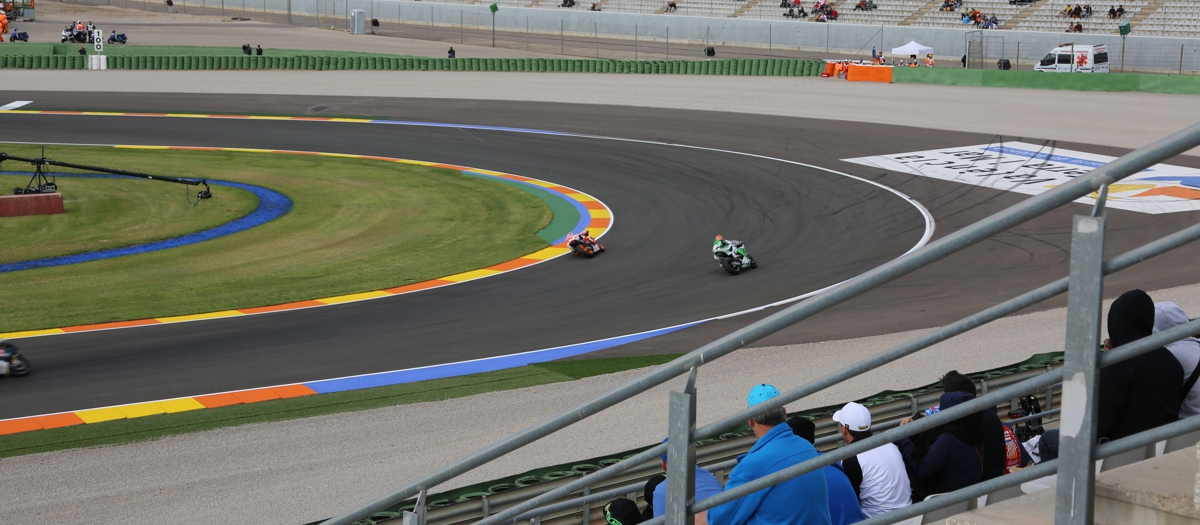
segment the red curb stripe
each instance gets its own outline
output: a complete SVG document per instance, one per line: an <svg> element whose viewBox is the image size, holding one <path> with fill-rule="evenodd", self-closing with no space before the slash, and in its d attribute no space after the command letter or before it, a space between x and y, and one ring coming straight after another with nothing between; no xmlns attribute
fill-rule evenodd
<svg viewBox="0 0 1200 525"><path fill-rule="evenodd" d="M0 421L0 435L6 435L43 429L40 425L31 418L24 418L4 421Z"/></svg>
<svg viewBox="0 0 1200 525"><path fill-rule="evenodd" d="M594 228L608 228L611 223L611 219L605 218L595 218L589 223L589 227Z"/></svg>
<svg viewBox="0 0 1200 525"><path fill-rule="evenodd" d="M281 399L306 396L311 395L317 395L316 391L302 384L296 384L277 387L273 387L269 389Z"/></svg>
<svg viewBox="0 0 1200 525"><path fill-rule="evenodd" d="M143 319L141 320L121 321L117 322L101 323L86 325L79 325L61 328L65 332L80 332L106 329L130 327L143 326L162 323L156 319Z"/></svg>
<svg viewBox="0 0 1200 525"><path fill-rule="evenodd" d="M244 402L239 398L232 394L213 394L211 395L197 396L193 398L207 408L214 408L241 404Z"/></svg>
<svg viewBox="0 0 1200 525"><path fill-rule="evenodd" d="M268 306L237 309L237 311L246 314L252 314L263 313L296 309L319 306L323 306L326 304L313 300L307 300Z"/></svg>
<svg viewBox="0 0 1200 525"><path fill-rule="evenodd" d="M278 399L279 397L272 388L265 388L255 389L233 392L231 394L239 399L244 403L253 403Z"/></svg>
<svg viewBox="0 0 1200 525"><path fill-rule="evenodd" d="M525 267L540 261L532 259L519 258L514 260L487 267L484 269L498 271L507 271Z"/></svg>
<svg viewBox="0 0 1200 525"><path fill-rule="evenodd" d="M73 413L67 413L33 417L32 420L39 424L42 429L51 429L84 424L85 423L79 416Z"/></svg>
<svg viewBox="0 0 1200 525"><path fill-rule="evenodd" d="M599 202L595 201L578 201L583 204L585 208L590 209L599 210L603 210L608 209L604 205Z"/></svg>

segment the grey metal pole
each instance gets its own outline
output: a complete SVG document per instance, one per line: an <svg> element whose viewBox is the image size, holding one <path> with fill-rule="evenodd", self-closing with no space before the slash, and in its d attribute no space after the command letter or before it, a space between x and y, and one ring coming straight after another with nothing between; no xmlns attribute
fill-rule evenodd
<svg viewBox="0 0 1200 525"><path fill-rule="evenodd" d="M1069 282L1062 407L1060 426L1060 467L1057 482L1055 520L1056 525L1092 525L1094 518L1095 469L1092 458L1096 440L1096 411L1097 403L1096 378L1099 353L1103 285L1102 274L1105 222L1103 217L1074 216Z"/></svg>
<svg viewBox="0 0 1200 525"><path fill-rule="evenodd" d="M431 5L429 11L430 13L429 22L431 41L435 41L434 34L433 12L433 8ZM494 13L493 16L494 18Z"/></svg>
<svg viewBox="0 0 1200 525"><path fill-rule="evenodd" d="M1018 40L1017 44L1016 55L1016 61L1014 64L1014 70L1019 70L1020 54L1020 43Z"/></svg>
<svg viewBox="0 0 1200 525"><path fill-rule="evenodd" d="M565 20L560 18L560 55L565 54L564 33Z"/></svg>
<svg viewBox="0 0 1200 525"><path fill-rule="evenodd" d="M595 58L599 59L598 48L598 30L597 25L595 21L592 22L593 28L595 47Z"/></svg>
<svg viewBox="0 0 1200 525"><path fill-rule="evenodd" d="M638 60L638 27L639 26L635 25L635 44L634 48L635 54L635 61Z"/></svg>
<svg viewBox="0 0 1200 525"><path fill-rule="evenodd" d="M826 24L827 31L826 40L826 60L828 60L829 56L829 26L827 22Z"/></svg>
<svg viewBox="0 0 1200 525"><path fill-rule="evenodd" d="M1181 44L1180 50L1179 71L1180 76L1182 73L1182 68L1184 53L1184 44Z"/></svg>
<svg viewBox="0 0 1200 525"><path fill-rule="evenodd" d="M695 454L694 437L696 404L694 388L683 392L670 392L668 423L667 480L665 511L666 525L694 525L694 517L689 508L694 498ZM688 382L691 383L695 376L695 367Z"/></svg>
<svg viewBox="0 0 1200 525"><path fill-rule="evenodd" d="M460 44L464 44L464 14L462 10L460 10Z"/></svg>
<svg viewBox="0 0 1200 525"><path fill-rule="evenodd" d="M669 27L670 26L666 27L666 60L670 61L669 60Z"/></svg>
<svg viewBox="0 0 1200 525"><path fill-rule="evenodd" d="M492 46L494 49L495 45L495 13L493 10L492 15Z"/></svg>
<svg viewBox="0 0 1200 525"><path fill-rule="evenodd" d="M1113 161L1089 173L952 233L918 250L891 261L802 302L797 303L654 369L465 457L326 521L324 525L347 525L361 517L407 499L423 488L433 487L600 411L679 375L691 368L718 358L825 310L977 243L1092 192L1104 184L1111 184L1143 169L1200 145L1200 124L1193 124ZM756 416L876 367L867 361L725 418L735 423ZM495 524L537 506L534 498L530 507L515 506L482 521L479 525ZM719 431L732 425L719 422L698 430L697 435ZM616 472L623 462L628 467L639 455L591 475L601 479L605 471ZM661 455L663 446L649 449ZM641 462L654 456L641 456Z"/></svg>
<svg viewBox="0 0 1200 525"><path fill-rule="evenodd" d="M772 27L769 23L768 28L768 42L769 58L773 59L772 36Z"/></svg>
<svg viewBox="0 0 1200 525"><path fill-rule="evenodd" d="M529 44L530 22L530 18L531 17L527 16L527 21L526 42L526 51L529 51Z"/></svg>

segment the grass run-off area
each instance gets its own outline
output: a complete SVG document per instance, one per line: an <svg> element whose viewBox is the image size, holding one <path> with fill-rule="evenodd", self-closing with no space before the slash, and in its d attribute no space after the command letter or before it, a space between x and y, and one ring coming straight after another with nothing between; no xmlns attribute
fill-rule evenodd
<svg viewBox="0 0 1200 525"><path fill-rule="evenodd" d="M248 230L201 243L149 253L57 267L0 273L0 288L5 291L5 314L0 317L0 332L190 314L266 305L388 288L472 270L520 257L549 245L535 234L551 222L552 211L537 197L511 186L445 169L371 160L263 153L120 149L108 147L47 146L46 156L55 160L171 176L227 180L267 187L292 199L292 210L276 220ZM69 211L62 215L0 220L0 252L8 263L21 258L6 255L18 249L37 256L93 249L101 238L103 248L144 238L199 230L235 217L258 202L254 196L227 187L213 186L213 199L189 207L180 184L116 179L82 180L64 177L57 180ZM90 190L109 183L114 197L103 206L82 206ZM40 148L0 143L0 149L19 156L39 156ZM0 176L1 187L23 186L29 177ZM25 169L10 160L4 170ZM34 240L43 246L25 246Z"/></svg>
<svg viewBox="0 0 1200 525"><path fill-rule="evenodd" d="M678 354L653 356L548 362L506 370L392 386L269 401L257 403L150 416L0 436L0 458L59 450L145 441L175 435L246 424L294 419L313 416L464 397L477 394L555 383L661 364L676 358Z"/></svg>

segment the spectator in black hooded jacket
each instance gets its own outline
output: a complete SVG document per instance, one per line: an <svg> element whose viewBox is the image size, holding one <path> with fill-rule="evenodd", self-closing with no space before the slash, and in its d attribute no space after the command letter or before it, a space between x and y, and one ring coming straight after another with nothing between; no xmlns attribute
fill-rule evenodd
<svg viewBox="0 0 1200 525"><path fill-rule="evenodd" d="M1101 369L1098 378L1097 438L1106 438L1111 441L1176 421L1183 398L1183 368L1170 351L1161 347L1138 356ZM1132 290L1120 296L1111 306L1107 318L1109 340L1104 343L1107 348L1115 348L1152 335L1155 318L1154 301L1143 290Z"/></svg>
<svg viewBox="0 0 1200 525"><path fill-rule="evenodd" d="M908 438L902 439L895 444L901 451L912 481L914 502L920 501L929 495L950 492L978 483L981 479L983 470L983 452L982 413L977 412L939 426L930 434L931 443L926 454L922 456L918 447ZM962 392L947 392L940 397L940 410L946 410L975 398L973 394Z"/></svg>

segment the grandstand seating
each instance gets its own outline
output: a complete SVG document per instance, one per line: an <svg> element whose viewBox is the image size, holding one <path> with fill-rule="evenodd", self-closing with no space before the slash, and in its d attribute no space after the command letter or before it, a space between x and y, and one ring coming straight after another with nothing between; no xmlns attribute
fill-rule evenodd
<svg viewBox="0 0 1200 525"><path fill-rule="evenodd" d="M1142 9L1150 4L1150 0L1134 0L1122 3L1125 9L1125 16L1121 19L1107 19L1108 4L1102 4L1093 5L1093 16L1085 19L1077 19L1064 17L1060 14L1068 5L1073 6L1082 2L1062 0L1048 0L1027 18L1016 26L1015 29L1022 30L1060 32L1065 32L1068 24L1078 23L1082 25L1084 33L1112 34L1117 33L1119 23L1134 18Z"/></svg>
<svg viewBox="0 0 1200 525"><path fill-rule="evenodd" d="M921 27L935 27L954 28L971 27L961 23L961 18L964 11L968 12L973 9L978 9L986 16L996 15L1001 29L1009 29L1009 21L1024 10L1029 9L1032 4L1011 4L1006 0L965 0L962 8L954 12L944 12L934 9L909 25Z"/></svg>
<svg viewBox="0 0 1200 525"><path fill-rule="evenodd" d="M1138 34L1165 36L1188 37L1195 37L1200 34L1200 4L1192 0L1168 0L1156 11L1135 27Z"/></svg>

